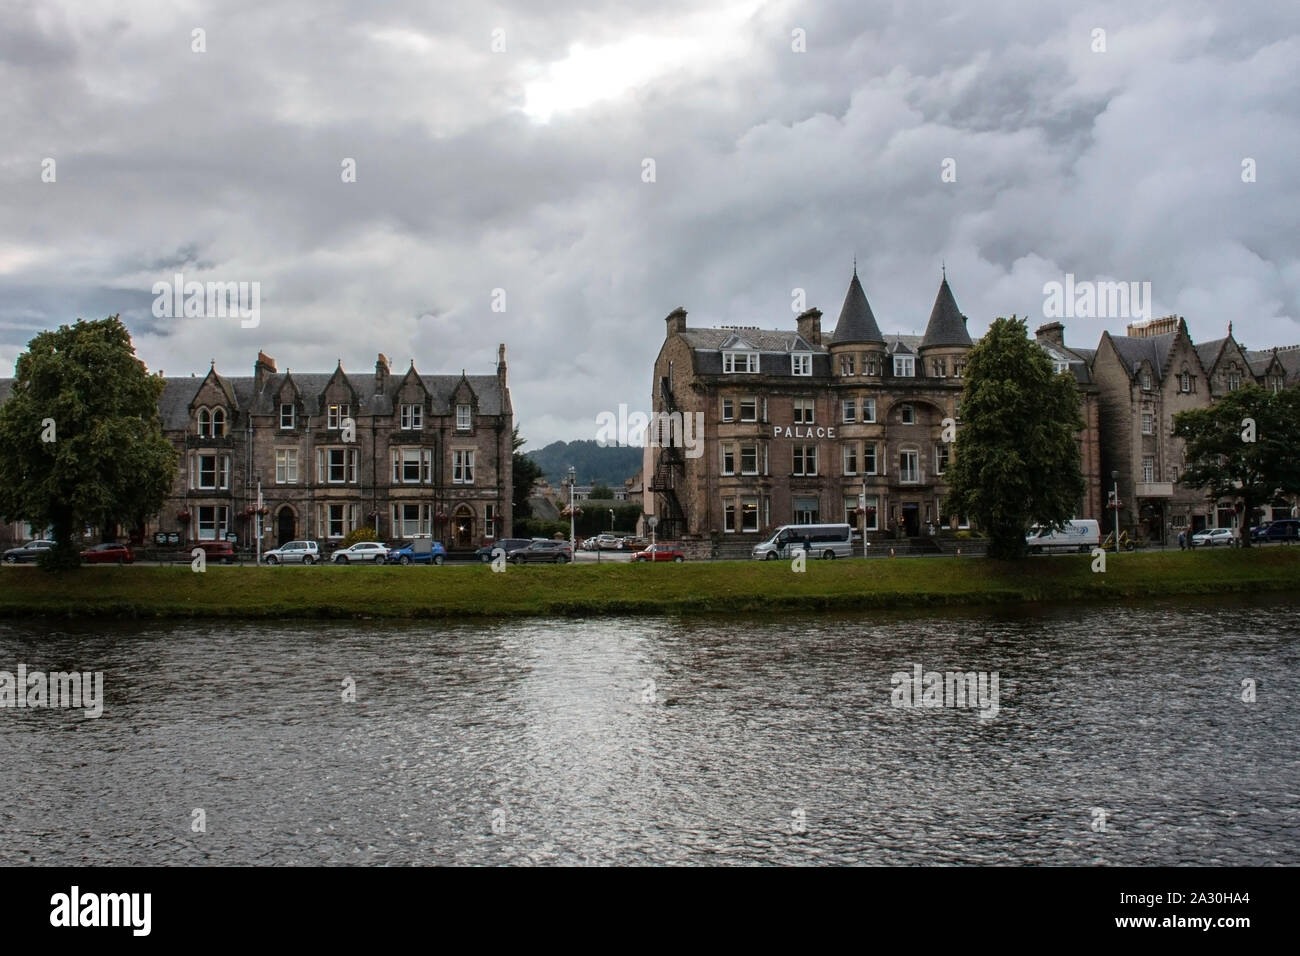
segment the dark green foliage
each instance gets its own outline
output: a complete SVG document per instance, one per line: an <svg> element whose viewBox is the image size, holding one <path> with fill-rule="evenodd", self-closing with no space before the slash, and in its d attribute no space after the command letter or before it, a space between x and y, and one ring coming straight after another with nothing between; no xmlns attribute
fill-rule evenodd
<svg viewBox="0 0 1300 956"><path fill-rule="evenodd" d="M129 333L116 315L102 320L84 321L38 334L18 360L12 393L0 411L0 517L51 527L57 546L41 558L44 567L58 569L78 566L79 538L85 525L98 525L104 532L118 525L134 529L159 510L175 474L176 452L162 433L156 404L166 384L161 378L150 375L134 353Z"/></svg>
<svg viewBox="0 0 1300 956"><path fill-rule="evenodd" d="M520 436L517 424L512 432L512 464L513 472L512 515L516 523L531 518L531 511L528 501L535 483L542 475L542 469L533 459L518 451L527 441Z"/></svg>
<svg viewBox="0 0 1300 956"><path fill-rule="evenodd" d="M1250 547L1248 529L1257 506L1273 500L1276 496L1300 494L1300 392L1293 388L1271 393L1253 384L1228 392L1211 407L1180 412L1174 418L1175 435L1186 441L1186 467L1179 481L1187 487L1202 488L1215 499L1226 498L1241 502L1243 519L1240 545ZM1253 423L1253 436L1247 431L1248 419Z"/></svg>
<svg viewBox="0 0 1300 956"><path fill-rule="evenodd" d="M603 484L613 487L622 487L625 480L636 474L643 465L643 448L637 447L600 446L595 440L579 440L566 443L558 441L529 453L529 457L539 465L550 483L557 488L567 476L569 467L575 467L579 484Z"/></svg>
<svg viewBox="0 0 1300 956"><path fill-rule="evenodd" d="M946 507L951 513L968 515L989 536L989 558L1016 559L1026 555L1024 535L1031 524L1059 527L1073 517L1084 489L1076 432L1083 427L1075 381L1069 374L1055 374L1047 354L1028 337L1025 322L1014 317L997 319L969 355L956 442L951 469L952 490Z"/></svg>

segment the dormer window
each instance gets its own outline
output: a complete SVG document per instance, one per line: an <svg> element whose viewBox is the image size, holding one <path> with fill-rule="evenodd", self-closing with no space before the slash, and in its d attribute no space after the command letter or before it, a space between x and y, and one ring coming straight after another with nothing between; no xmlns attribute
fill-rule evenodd
<svg viewBox="0 0 1300 956"><path fill-rule="evenodd" d="M747 351L728 351L723 353L723 370L725 374L742 373L757 373L759 369L759 357L757 352Z"/></svg>
<svg viewBox="0 0 1300 956"><path fill-rule="evenodd" d="M895 377L915 377L915 357L896 355L893 364Z"/></svg>
<svg viewBox="0 0 1300 956"><path fill-rule="evenodd" d="M226 433L226 415L224 409L217 408L212 411L211 422L211 433L213 437L224 437Z"/></svg>
<svg viewBox="0 0 1300 956"><path fill-rule="evenodd" d="M423 420L423 407L418 404L402 404L400 411L400 426L403 431L416 430L422 430Z"/></svg>
<svg viewBox="0 0 1300 956"><path fill-rule="evenodd" d="M292 430L295 426L295 406L291 403L280 403L280 428L283 430Z"/></svg>
<svg viewBox="0 0 1300 956"><path fill-rule="evenodd" d="M211 432L211 415L207 408L200 408L198 411L198 433L199 437L208 437Z"/></svg>
<svg viewBox="0 0 1300 956"><path fill-rule="evenodd" d="M1241 387L1241 376L1239 371L1233 370L1228 372L1227 377L1227 387L1229 391L1235 391Z"/></svg>
<svg viewBox="0 0 1300 956"><path fill-rule="evenodd" d="M350 404L330 404L327 408L327 428L332 430L341 428L343 420L350 417Z"/></svg>
<svg viewBox="0 0 1300 956"><path fill-rule="evenodd" d="M1058 359L1053 359L1053 368L1054 374L1061 374L1069 371L1069 364L1067 361Z"/></svg>
<svg viewBox="0 0 1300 956"><path fill-rule="evenodd" d="M1144 368L1141 373L1141 387L1143 391L1151 391L1152 387L1152 379L1150 371Z"/></svg>
<svg viewBox="0 0 1300 956"><path fill-rule="evenodd" d="M469 431L471 428L471 406L468 404L458 404L456 407L456 427L458 431Z"/></svg>
<svg viewBox="0 0 1300 956"><path fill-rule="evenodd" d="M811 353L793 353L791 356L791 369L792 375L799 376L812 376L812 357Z"/></svg>

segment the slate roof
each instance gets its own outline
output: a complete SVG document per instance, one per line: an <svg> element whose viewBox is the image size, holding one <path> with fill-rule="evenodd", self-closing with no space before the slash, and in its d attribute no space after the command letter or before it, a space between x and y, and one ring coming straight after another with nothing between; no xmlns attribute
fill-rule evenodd
<svg viewBox="0 0 1300 956"><path fill-rule="evenodd" d="M754 328L725 328L689 328L680 334L682 339L694 349L728 349L745 350L746 347L760 351L787 354L793 351L827 352L825 347L812 345L802 339L796 331L758 329Z"/></svg>
<svg viewBox="0 0 1300 956"><path fill-rule="evenodd" d="M1157 381L1162 380L1165 366L1178 333L1172 332L1149 337L1110 336L1111 342L1130 375L1136 375L1143 361L1150 363Z"/></svg>
<svg viewBox="0 0 1300 956"><path fill-rule="evenodd" d="M857 274L855 269L834 332L828 341L835 345L869 343L881 344L885 342Z"/></svg>
<svg viewBox="0 0 1300 956"><path fill-rule="evenodd" d="M941 282L920 347L960 346L971 347L972 342L966 327L966 318L960 311L945 276Z"/></svg>
<svg viewBox="0 0 1300 956"><path fill-rule="evenodd" d="M1194 346L1203 367L1208 372L1213 369L1229 339L1226 337L1208 341Z"/></svg>
<svg viewBox="0 0 1300 956"><path fill-rule="evenodd" d="M1288 386L1300 384L1300 346L1293 346L1279 349L1276 354L1285 371L1285 377L1284 384ZM1249 350L1245 352L1252 371L1257 376L1264 374L1274 355L1274 350Z"/></svg>
<svg viewBox="0 0 1300 956"><path fill-rule="evenodd" d="M286 372L269 375L260 393L255 393L253 376L222 377L234 394L239 409L254 414L265 415L276 414L276 397L286 379L291 379L299 394L299 399L308 410L322 408L323 394L336 373L308 373ZM159 406L164 429L184 430L189 425L191 404L206 379L197 375L189 377L168 377ZM389 374L384 392L374 393L374 378L369 375L356 379L343 375L358 398L354 416L388 416L394 413L394 398L404 379L404 374ZM452 397L461 380L461 375L421 375L417 375L432 399L431 415L451 415ZM504 403L498 378L494 375L465 375L478 400L480 415L501 415Z"/></svg>

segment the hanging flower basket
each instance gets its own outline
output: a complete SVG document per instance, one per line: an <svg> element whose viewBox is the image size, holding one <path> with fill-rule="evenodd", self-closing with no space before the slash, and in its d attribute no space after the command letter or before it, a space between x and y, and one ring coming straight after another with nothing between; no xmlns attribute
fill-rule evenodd
<svg viewBox="0 0 1300 956"><path fill-rule="evenodd" d="M445 523L449 518L448 512L440 509L435 513L434 518L437 523Z"/></svg>
<svg viewBox="0 0 1300 956"><path fill-rule="evenodd" d="M583 514L583 509L576 507L569 507L567 506L561 510L561 515L566 517L573 516L575 517Z"/></svg>
<svg viewBox="0 0 1300 956"><path fill-rule="evenodd" d="M189 510L186 509L181 511L177 514L177 520L182 524L190 522L191 514Z"/></svg>

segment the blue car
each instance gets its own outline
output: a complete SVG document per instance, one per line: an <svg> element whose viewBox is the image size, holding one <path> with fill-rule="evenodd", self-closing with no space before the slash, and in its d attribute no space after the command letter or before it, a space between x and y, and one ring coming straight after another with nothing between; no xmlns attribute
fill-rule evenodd
<svg viewBox="0 0 1300 956"><path fill-rule="evenodd" d="M386 563L403 565L418 564L431 564L442 565L446 558L446 550L441 543L428 538L421 538L408 542L399 542L390 546Z"/></svg>

